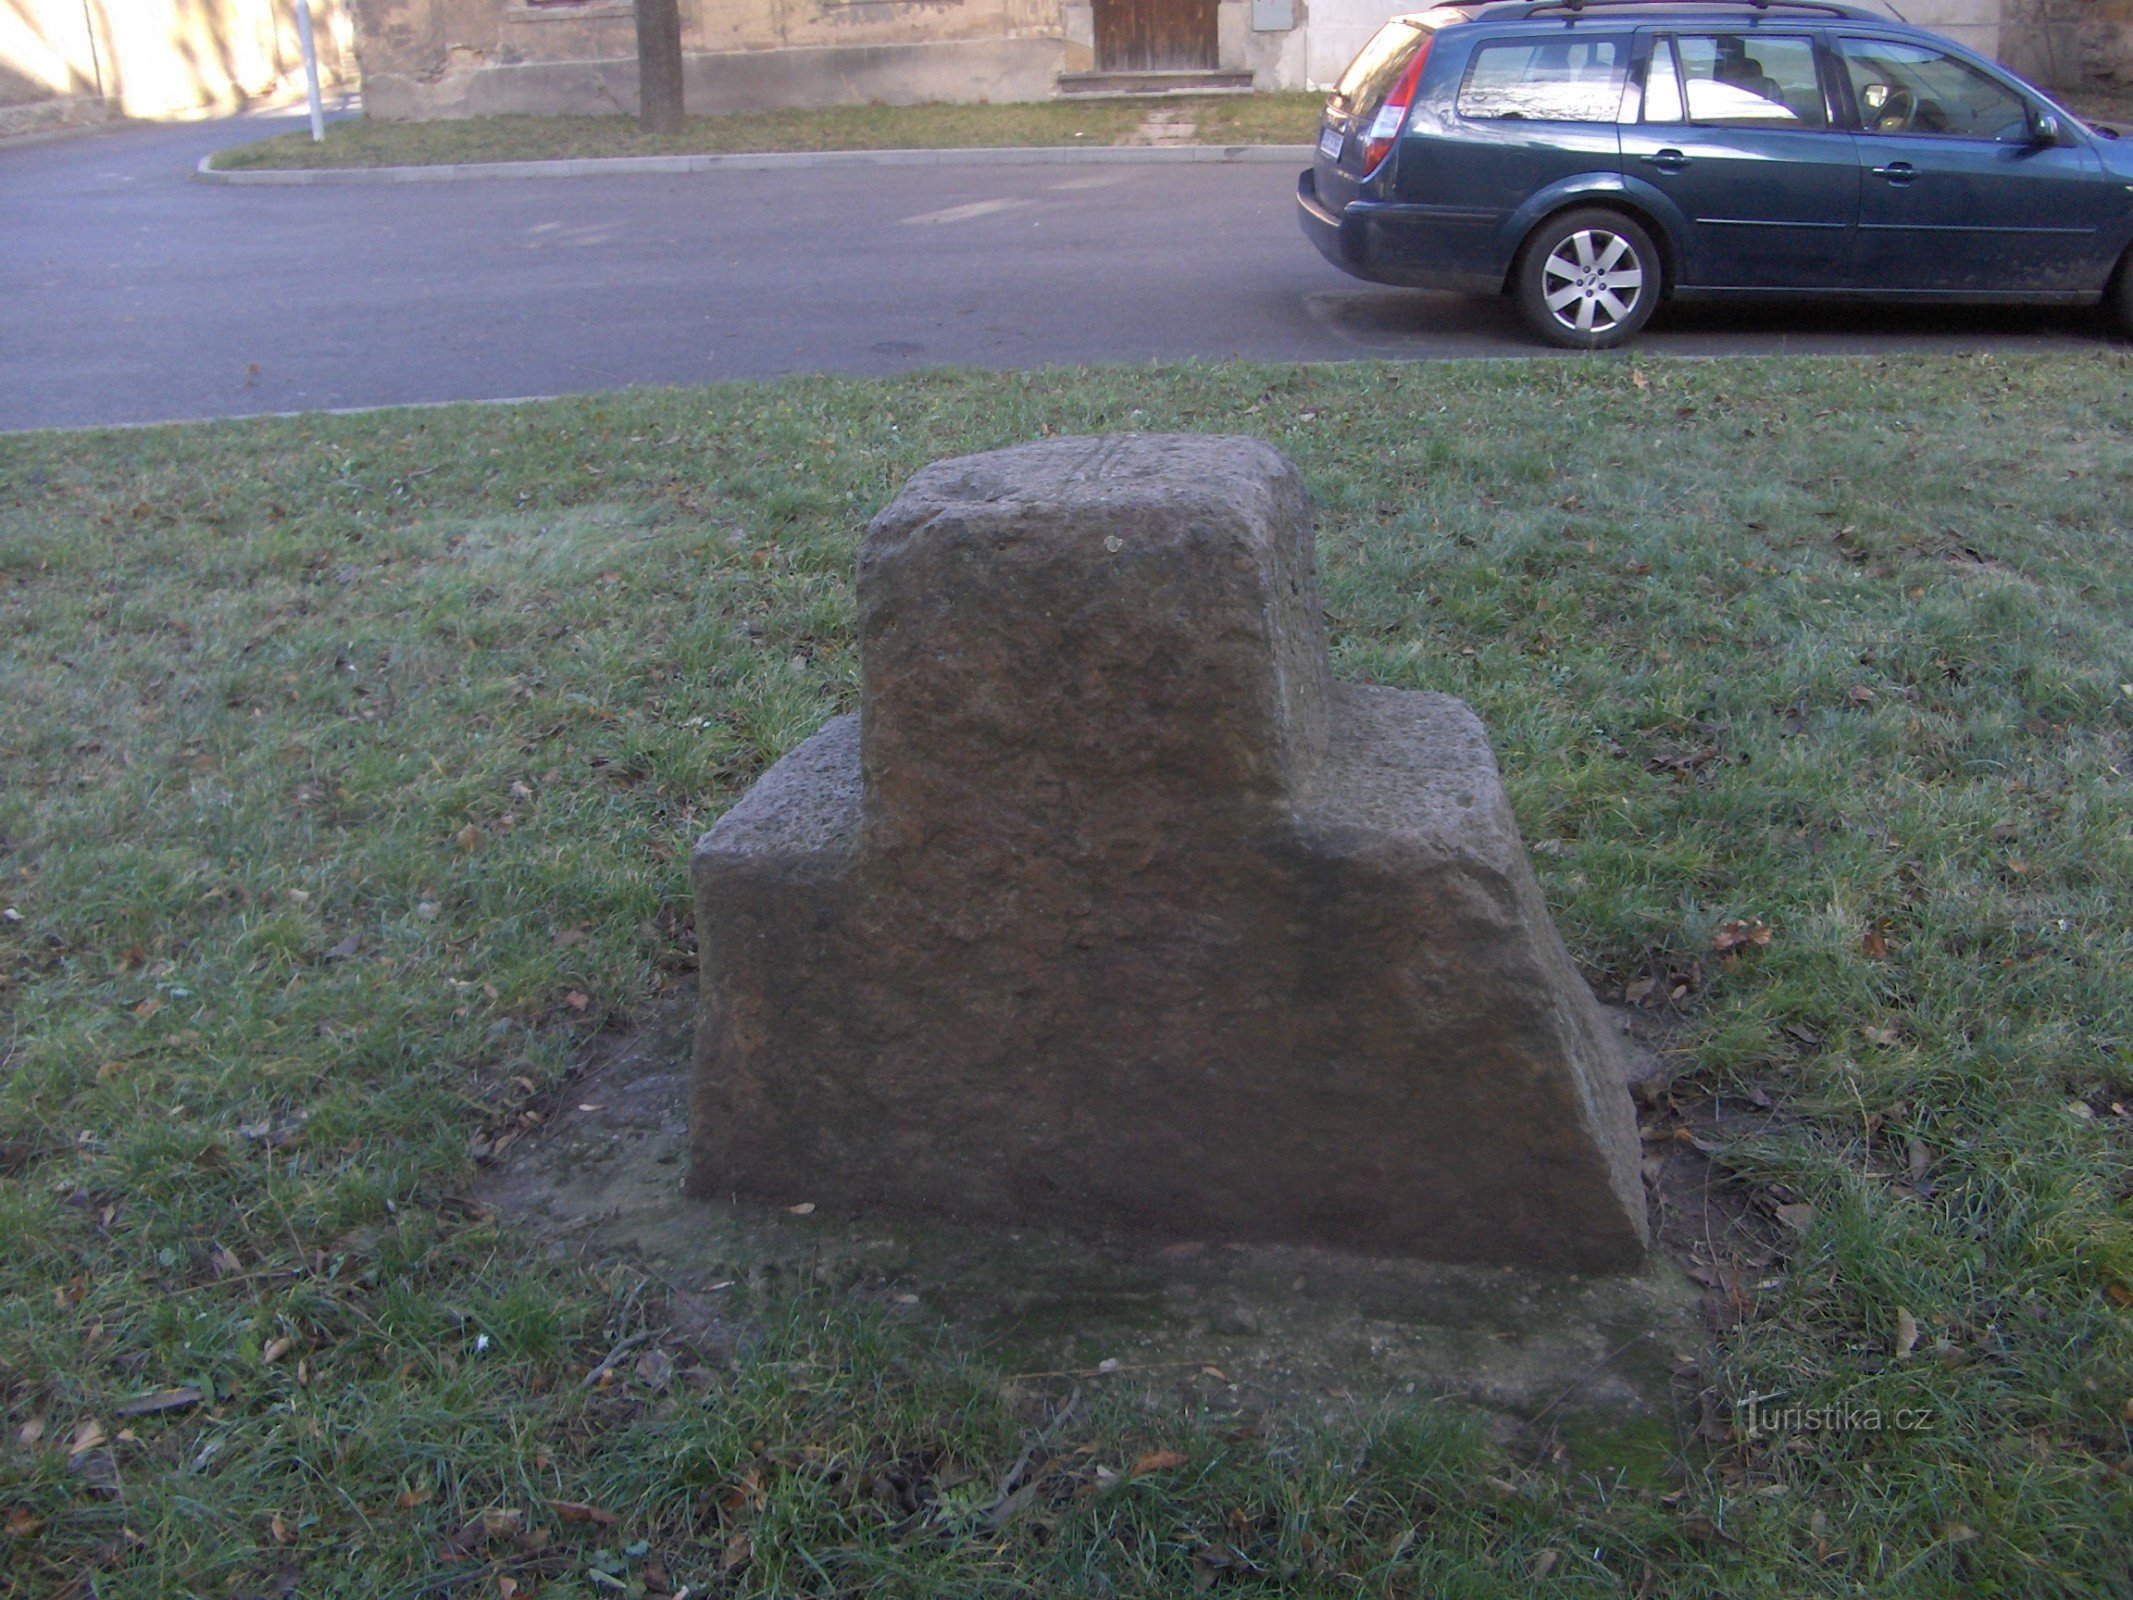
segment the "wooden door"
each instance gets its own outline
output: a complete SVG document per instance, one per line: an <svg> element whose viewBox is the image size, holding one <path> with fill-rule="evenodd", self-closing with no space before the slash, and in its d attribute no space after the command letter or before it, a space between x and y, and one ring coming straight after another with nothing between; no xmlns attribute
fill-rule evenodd
<svg viewBox="0 0 2133 1600"><path fill-rule="evenodd" d="M1210 70L1218 65L1216 0L1093 0L1096 68L1103 72Z"/></svg>

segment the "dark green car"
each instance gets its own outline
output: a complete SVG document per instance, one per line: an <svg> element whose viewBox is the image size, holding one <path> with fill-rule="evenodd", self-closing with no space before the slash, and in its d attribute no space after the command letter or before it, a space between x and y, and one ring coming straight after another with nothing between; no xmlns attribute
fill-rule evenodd
<svg viewBox="0 0 2133 1600"><path fill-rule="evenodd" d="M2077 118L2038 89L1942 37L1849 7L1810 0L1548 0L1511 3L1443 5L1388 22L1355 59L1326 104L1314 166L1299 178L1303 229L1332 264L1369 281L1512 296L1535 332L1558 345L1606 349L1635 335L1662 300L1781 295L2107 306L2122 329L2133 334L2133 138Z"/></svg>

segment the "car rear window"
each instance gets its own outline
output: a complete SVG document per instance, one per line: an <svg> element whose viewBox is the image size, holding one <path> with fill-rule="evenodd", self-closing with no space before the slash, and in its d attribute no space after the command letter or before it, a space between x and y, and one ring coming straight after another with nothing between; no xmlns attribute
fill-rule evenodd
<svg viewBox="0 0 2133 1600"><path fill-rule="evenodd" d="M1383 102L1416 48L1431 30L1404 20L1394 20L1379 30L1352 62L1334 90L1333 98L1359 118L1365 118Z"/></svg>
<svg viewBox="0 0 2133 1600"><path fill-rule="evenodd" d="M1618 118L1629 41L1624 35L1511 41L1480 45L1475 52L1457 103L1458 113L1467 118L1614 123Z"/></svg>

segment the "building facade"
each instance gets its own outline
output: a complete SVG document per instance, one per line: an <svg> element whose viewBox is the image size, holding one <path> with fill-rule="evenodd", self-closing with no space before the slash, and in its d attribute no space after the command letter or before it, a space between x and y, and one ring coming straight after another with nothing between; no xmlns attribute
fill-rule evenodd
<svg viewBox="0 0 2133 1600"><path fill-rule="evenodd" d="M875 102L1032 100L1072 91L1151 86L1301 89L1328 86L1382 21L1408 7L1395 0L681 0L687 104L695 114ZM365 106L372 117L395 120L505 113L623 113L635 109L634 9L631 0L353 0ZM2065 84L2102 69L2111 52L2096 44L2121 24L2133 36L2133 0L1899 0L1905 18Z"/></svg>
<svg viewBox="0 0 2133 1600"><path fill-rule="evenodd" d="M96 124L118 117L162 118L243 107L301 91L302 67L292 0L0 0L0 138ZM354 88L356 76L352 21L341 0L312 0L315 42L323 79L329 86Z"/></svg>

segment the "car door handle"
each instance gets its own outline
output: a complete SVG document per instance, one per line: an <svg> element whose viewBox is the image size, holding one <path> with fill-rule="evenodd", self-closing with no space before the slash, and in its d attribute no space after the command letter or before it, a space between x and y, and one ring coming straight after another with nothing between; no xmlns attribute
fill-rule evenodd
<svg viewBox="0 0 2133 1600"><path fill-rule="evenodd" d="M1898 161L1885 166L1881 166L1871 169L1873 175L1884 177L1891 185L1898 186L1908 185L1919 176L1918 170L1910 162Z"/></svg>
<svg viewBox="0 0 2133 1600"><path fill-rule="evenodd" d="M1689 163L1689 159L1679 149L1667 148L1654 153L1648 154L1641 158L1645 163L1670 172L1683 170Z"/></svg>

